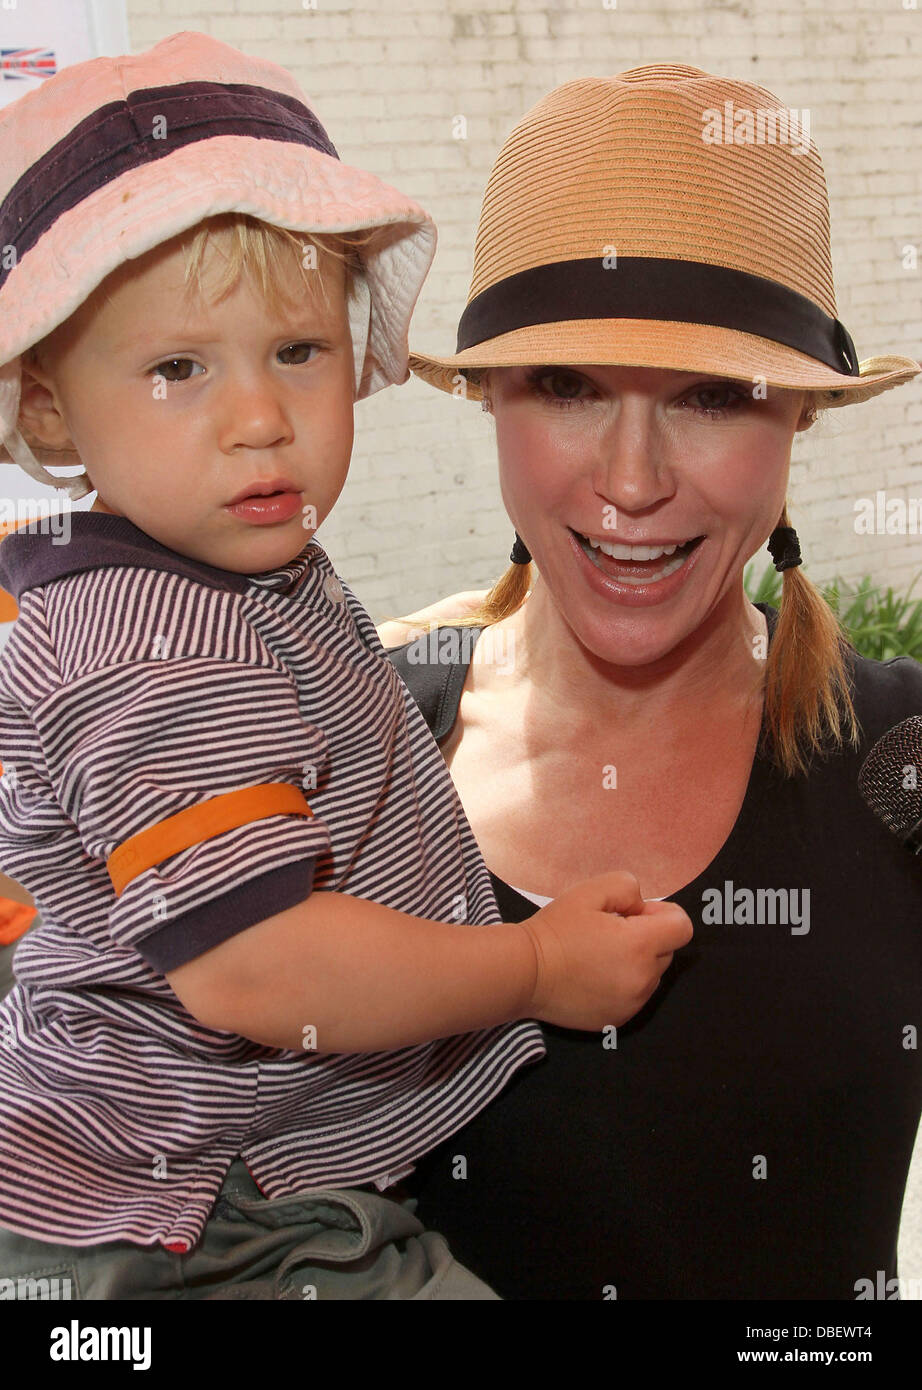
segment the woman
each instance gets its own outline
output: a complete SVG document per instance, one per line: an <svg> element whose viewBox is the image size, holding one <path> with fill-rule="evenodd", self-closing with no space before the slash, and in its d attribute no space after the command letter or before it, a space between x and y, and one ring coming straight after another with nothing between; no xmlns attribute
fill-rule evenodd
<svg viewBox="0 0 922 1390"><path fill-rule="evenodd" d="M861 762L880 734L922 708L922 669L908 658L879 664L856 657L804 573L785 504L792 441L820 408L864 401L922 371L910 358L858 359L834 308L825 182L818 152L746 136L718 143L703 136L730 101L755 122L786 111L766 90L675 64L565 84L540 102L509 135L490 176L478 231L472 287L453 357L411 357L413 370L437 387L481 400L495 418L502 496L517 533L509 571L453 633L407 642L407 619L380 629L391 656L439 740L508 920L520 920L583 877L620 867L636 873L644 898L671 897L691 915L696 934L647 1006L626 1026L595 1037L547 1027L548 1054L417 1171L420 1216L505 1298L857 1298L893 1279L902 1194L922 1106L922 1068L909 1031L922 1021L922 923L919 865L868 811L855 788ZM767 540L785 586L780 612L745 599L742 568ZM457 595L434 615L464 608Z"/></svg>

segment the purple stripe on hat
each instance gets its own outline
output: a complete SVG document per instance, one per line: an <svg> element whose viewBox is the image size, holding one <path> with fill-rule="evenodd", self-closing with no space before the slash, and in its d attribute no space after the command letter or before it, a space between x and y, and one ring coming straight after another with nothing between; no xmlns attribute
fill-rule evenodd
<svg viewBox="0 0 922 1390"><path fill-rule="evenodd" d="M174 153L178 149L214 137L234 135L300 144L338 160L338 154L316 115L297 99L270 89L244 84L193 82L130 91L124 100L101 106L31 164L0 205L0 245L13 245L20 261L59 217L124 173ZM166 138L155 138L155 121L165 121ZM12 267L0 267L0 289Z"/></svg>
<svg viewBox="0 0 922 1390"><path fill-rule="evenodd" d="M617 318L675 321L722 327L756 335L787 345L849 377L860 375L856 348L845 326L806 296L783 284L726 266L668 258L618 257L616 267L607 268L601 256L543 264L511 275L482 291L467 306L459 322L456 353L520 328L562 321Z"/></svg>

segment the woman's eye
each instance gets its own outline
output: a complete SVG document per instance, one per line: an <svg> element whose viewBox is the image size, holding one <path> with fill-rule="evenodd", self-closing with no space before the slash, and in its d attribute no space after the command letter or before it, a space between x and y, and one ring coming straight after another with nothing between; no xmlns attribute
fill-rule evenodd
<svg viewBox="0 0 922 1390"><path fill-rule="evenodd" d="M566 369L541 367L527 373L528 388L541 399L556 407L567 408L585 406L593 398L592 385L582 376ZM742 408L748 399L748 392L731 381L705 383L684 395L683 400L699 400L699 405L691 405L695 414L711 417L727 416Z"/></svg>
<svg viewBox="0 0 922 1390"><path fill-rule="evenodd" d="M303 354L320 351L317 345L309 342L303 342L289 345L281 350L278 355L281 360L284 354L292 353L296 356L286 364L299 365L311 359Z"/></svg>
<svg viewBox="0 0 922 1390"><path fill-rule="evenodd" d="M191 367L200 367L200 364L194 362L190 359L180 358L166 359L153 369L153 374L161 376L168 382L176 382L190 379L191 373L178 372L176 375L172 374L174 368Z"/></svg>
<svg viewBox="0 0 922 1390"><path fill-rule="evenodd" d="M703 385L686 394L685 399L716 400L715 404L691 407L696 413L712 416L730 414L741 407L746 398L746 392L728 382Z"/></svg>
<svg viewBox="0 0 922 1390"><path fill-rule="evenodd" d="M528 373L527 380L530 388L540 397L556 407L565 408L583 405L588 398L580 394L581 389L590 385L583 377L565 370L541 368Z"/></svg>

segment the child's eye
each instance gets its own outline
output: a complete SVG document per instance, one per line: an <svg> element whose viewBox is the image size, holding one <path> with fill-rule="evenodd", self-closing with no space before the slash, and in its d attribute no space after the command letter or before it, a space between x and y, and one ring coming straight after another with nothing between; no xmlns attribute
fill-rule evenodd
<svg viewBox="0 0 922 1390"><path fill-rule="evenodd" d="M174 367L200 367L200 364L194 362L190 359L176 357L178 358L167 359L153 367L152 375L159 375L169 382L176 382L190 379L191 373L183 373L171 374Z"/></svg>
<svg viewBox="0 0 922 1390"><path fill-rule="evenodd" d="M281 360L286 353L302 354L289 364L299 365L310 359L304 356L303 353L319 352L319 348L317 344L306 342L302 342L289 345L281 350L278 355Z"/></svg>
<svg viewBox="0 0 922 1390"><path fill-rule="evenodd" d="M164 360L152 369L151 375L160 375L168 382L179 382L188 380L205 370L201 365L188 358L178 357ZM312 359L311 354L317 354L321 349L317 344L309 342L300 342L288 345L279 351L278 358L286 365L300 365Z"/></svg>

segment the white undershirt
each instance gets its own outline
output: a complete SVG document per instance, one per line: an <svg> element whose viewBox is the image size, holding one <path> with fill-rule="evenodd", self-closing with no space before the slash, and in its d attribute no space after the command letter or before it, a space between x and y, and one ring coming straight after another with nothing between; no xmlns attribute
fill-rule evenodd
<svg viewBox="0 0 922 1390"><path fill-rule="evenodd" d="M512 888L515 892L541 907L545 906L553 900L551 897L534 894L520 888Z"/></svg>
<svg viewBox="0 0 922 1390"><path fill-rule="evenodd" d="M553 897L535 894L511 885L513 891L531 901L540 907L543 907L553 901ZM665 898L652 898L647 901L665 901Z"/></svg>

